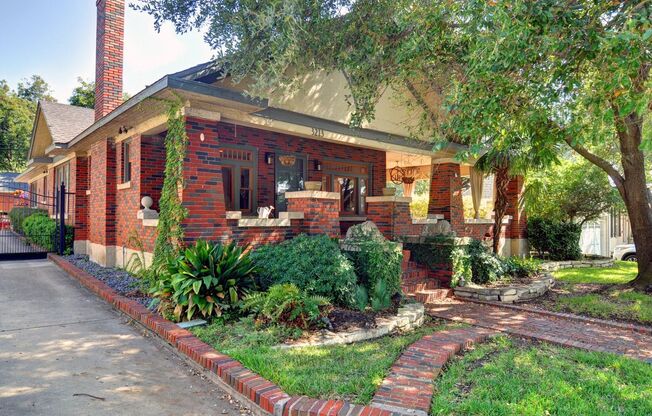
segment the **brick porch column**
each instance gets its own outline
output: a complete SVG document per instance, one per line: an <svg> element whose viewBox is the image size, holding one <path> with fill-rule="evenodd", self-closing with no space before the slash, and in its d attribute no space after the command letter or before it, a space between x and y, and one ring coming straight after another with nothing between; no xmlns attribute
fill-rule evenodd
<svg viewBox="0 0 652 416"><path fill-rule="evenodd" d="M429 215L438 214L444 216L444 219L450 222L453 228L464 225L464 217L462 195L462 185L460 165L456 163L448 162L432 165L428 212Z"/></svg>
<svg viewBox="0 0 652 416"><path fill-rule="evenodd" d="M288 205L287 212L303 212L304 216L300 231L309 235L325 234L331 237L340 238L339 216L340 194L336 192L312 191L298 191L296 192L286 192L285 196Z"/></svg>
<svg viewBox="0 0 652 416"><path fill-rule="evenodd" d="M89 195L86 193L90 190L89 183L89 157L78 155L71 160L70 179L71 187L75 187L69 191L74 193L74 221L75 225L74 240L74 252L77 254L87 254L88 228L88 217Z"/></svg>
<svg viewBox="0 0 652 416"><path fill-rule="evenodd" d="M90 250L89 254L92 260L102 265L111 267L115 265L116 225L116 151L113 139L104 139L92 144L89 154L91 159L90 178L89 219L89 229Z"/></svg>
<svg viewBox="0 0 652 416"><path fill-rule="evenodd" d="M412 198L408 197L388 196L374 196L366 198L367 208L367 216L368 220L374 222L378 228L386 238L393 240L397 237L402 236L409 235L412 228L412 219L409 205Z"/></svg>

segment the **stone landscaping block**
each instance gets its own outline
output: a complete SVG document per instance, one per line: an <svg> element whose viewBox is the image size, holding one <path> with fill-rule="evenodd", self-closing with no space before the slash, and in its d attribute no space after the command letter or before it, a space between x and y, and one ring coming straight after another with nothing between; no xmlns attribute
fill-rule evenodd
<svg viewBox="0 0 652 416"><path fill-rule="evenodd" d="M480 294L479 293L478 298L479 300L486 301L497 301L499 300L499 296L498 295Z"/></svg>
<svg viewBox="0 0 652 416"><path fill-rule="evenodd" d="M513 295L501 295L500 297L500 301L504 303L512 303L520 298L515 294Z"/></svg>

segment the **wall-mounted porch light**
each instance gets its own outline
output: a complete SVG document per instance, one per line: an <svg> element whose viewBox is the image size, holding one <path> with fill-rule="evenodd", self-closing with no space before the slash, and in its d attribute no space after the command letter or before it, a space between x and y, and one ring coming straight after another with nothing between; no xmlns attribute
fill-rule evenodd
<svg viewBox="0 0 652 416"><path fill-rule="evenodd" d="M274 153L268 152L266 153L265 154L265 163L268 165L272 165L274 162Z"/></svg>
<svg viewBox="0 0 652 416"><path fill-rule="evenodd" d="M319 160L315 159L314 161L313 159L314 168L316 171L320 171L322 170L322 166Z"/></svg>

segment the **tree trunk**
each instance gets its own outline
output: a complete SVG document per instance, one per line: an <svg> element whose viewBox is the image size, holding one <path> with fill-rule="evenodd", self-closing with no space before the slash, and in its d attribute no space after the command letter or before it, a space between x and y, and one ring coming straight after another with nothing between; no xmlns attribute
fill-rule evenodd
<svg viewBox="0 0 652 416"><path fill-rule="evenodd" d="M500 237L503 219L507 210L508 201L507 196L507 191L510 179L509 174L509 167L501 167L495 170L496 199L494 205L494 224L492 232L493 236L492 248L495 254L499 254Z"/></svg>
<svg viewBox="0 0 652 416"><path fill-rule="evenodd" d="M644 289L652 285L652 203L646 181L644 155L640 148L642 136L642 119L634 114L626 117L624 125L619 130L619 137L624 178L619 185L618 189L625 203L631 226L635 245L638 263L638 274L632 285L639 289Z"/></svg>

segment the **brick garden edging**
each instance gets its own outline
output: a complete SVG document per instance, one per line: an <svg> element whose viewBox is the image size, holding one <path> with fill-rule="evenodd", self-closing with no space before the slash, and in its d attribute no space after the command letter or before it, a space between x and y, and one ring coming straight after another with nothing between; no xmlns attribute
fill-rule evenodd
<svg viewBox="0 0 652 416"><path fill-rule="evenodd" d="M406 413L406 409L416 409L411 413L417 416L427 416L434 389L433 380L441 371L446 362L459 351L468 348L472 345L498 333L497 331L476 327L439 331L427 336L409 346L392 366L389 375L385 378L372 400L371 405L391 411Z"/></svg>
<svg viewBox="0 0 652 416"><path fill-rule="evenodd" d="M465 328L460 330L442 331L427 336L411 345L392 366L390 374L383 382L370 405L358 405L339 400L323 400L300 396L290 396L278 386L255 373L227 355L220 353L188 331L165 319L136 301L121 295L106 284L57 255L49 254L48 258L84 286L119 310L147 328L206 370L214 374L244 401L248 402L259 413L281 416L402 416L409 415L426 416L433 390L433 378L440 372L442 367L454 354L487 337L492 331L480 328ZM438 334L444 336L440 340Z"/></svg>

